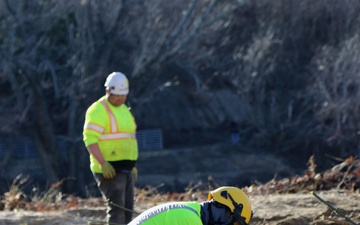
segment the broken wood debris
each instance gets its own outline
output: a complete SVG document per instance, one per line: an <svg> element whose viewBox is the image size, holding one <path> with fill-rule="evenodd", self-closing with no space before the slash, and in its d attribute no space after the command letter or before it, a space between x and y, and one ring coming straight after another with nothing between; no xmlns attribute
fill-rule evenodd
<svg viewBox="0 0 360 225"><path fill-rule="evenodd" d="M347 190L352 192L359 191L360 187L360 160L352 156L322 173L315 173L316 165L313 155L309 160L309 165L303 176L296 175L291 177L278 180L275 178L264 184L255 181L254 183L248 187L244 188L247 193L256 194L282 194L326 190L336 189Z"/></svg>

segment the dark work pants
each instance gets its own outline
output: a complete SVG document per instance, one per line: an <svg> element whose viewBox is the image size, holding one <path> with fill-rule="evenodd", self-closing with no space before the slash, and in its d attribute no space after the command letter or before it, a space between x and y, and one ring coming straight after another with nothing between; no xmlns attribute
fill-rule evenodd
<svg viewBox="0 0 360 225"><path fill-rule="evenodd" d="M107 216L106 220L108 224L125 224L129 223L132 219L132 213L134 205L134 186L133 173L130 171L124 171L122 172L117 172L115 177L111 179L105 179L102 174L95 173L93 174L103 198L107 201Z"/></svg>

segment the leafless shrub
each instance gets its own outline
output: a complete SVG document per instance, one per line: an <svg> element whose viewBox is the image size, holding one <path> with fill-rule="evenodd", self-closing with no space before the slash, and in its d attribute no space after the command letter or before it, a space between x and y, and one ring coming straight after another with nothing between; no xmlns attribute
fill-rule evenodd
<svg viewBox="0 0 360 225"><path fill-rule="evenodd" d="M358 106L357 56L359 24L358 14L360 5L358 0L322 0L318 1L306 0L262 0L250 1L182 0L120 1L111 0L97 1L11 1L0 1L0 31L3 35L0 39L0 82L1 90L0 109L2 124L0 132L19 132L32 134L51 183L58 181L62 175L55 145L55 133L65 134L69 145L69 176L80 176L74 162L82 145L81 138L82 119L85 107L101 93L104 77L114 70L120 69L129 75L132 84L131 103L140 106L166 87L182 86L194 96L199 96L193 101L198 103L216 88L228 88L236 91L244 103L245 121L251 123L244 129L251 129L249 143L265 150L278 152L307 148L310 140L340 140L337 131L341 129L343 144L348 143L355 147L357 140L356 133L359 121L357 116ZM181 82L189 78L194 84L194 89ZM169 65L176 65L180 72L164 68ZM314 109L317 120L313 120ZM318 70L325 63L325 69ZM190 107L194 106L184 100ZM315 106L311 103L314 98Z"/></svg>
<svg viewBox="0 0 360 225"><path fill-rule="evenodd" d="M339 141L345 141L345 136L350 137L355 137L359 127L360 118L358 114L360 107L360 67L358 62L360 61L360 40L359 35L355 35L347 40L339 47L328 46L328 45L322 47L312 61L312 72L314 76L314 82L308 87L314 101L315 116L323 128L326 135L328 135L328 142Z"/></svg>

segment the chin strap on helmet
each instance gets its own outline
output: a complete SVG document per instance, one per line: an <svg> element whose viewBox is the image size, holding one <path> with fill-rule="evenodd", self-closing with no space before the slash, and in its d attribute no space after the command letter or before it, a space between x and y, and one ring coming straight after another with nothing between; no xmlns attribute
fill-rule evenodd
<svg viewBox="0 0 360 225"><path fill-rule="evenodd" d="M227 193L234 206L234 210L233 214L228 222L225 224L223 225L232 225L236 222L237 222L241 225L247 225L246 221L245 220L246 218L241 216L241 213L243 209L243 204L237 204L229 193Z"/></svg>

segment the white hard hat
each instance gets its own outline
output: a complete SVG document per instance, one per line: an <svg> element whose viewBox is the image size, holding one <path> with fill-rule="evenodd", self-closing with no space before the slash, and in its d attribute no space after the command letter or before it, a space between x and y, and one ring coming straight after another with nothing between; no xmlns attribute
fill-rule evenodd
<svg viewBox="0 0 360 225"><path fill-rule="evenodd" d="M124 74L120 72L112 72L107 78L104 85L107 89L108 88L111 94L120 95L127 95L129 92L129 84L128 80Z"/></svg>

